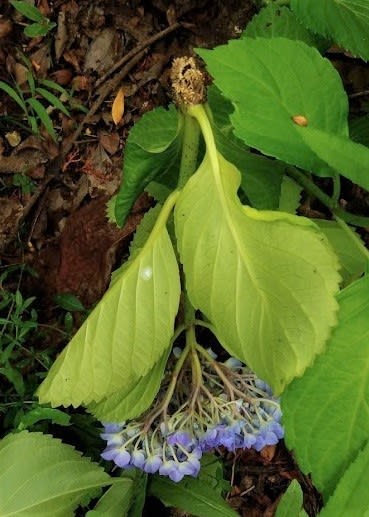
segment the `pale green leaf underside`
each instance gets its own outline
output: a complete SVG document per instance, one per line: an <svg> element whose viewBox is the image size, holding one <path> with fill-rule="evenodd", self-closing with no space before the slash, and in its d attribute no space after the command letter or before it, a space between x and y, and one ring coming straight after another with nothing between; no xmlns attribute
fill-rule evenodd
<svg viewBox="0 0 369 517"><path fill-rule="evenodd" d="M75 406L97 402L122 389L129 386L147 373L159 359L169 346L179 303L180 289L179 272L174 250L165 225L166 221L160 215L155 227L145 245L132 262L122 267L120 273L116 273L112 285L64 350L56 360L38 391L38 395L41 403L49 402L53 405L71 405ZM162 212L170 210L163 206ZM168 200L172 207L174 200Z"/></svg>
<svg viewBox="0 0 369 517"><path fill-rule="evenodd" d="M326 132L344 136L348 134L347 116L348 110L348 102L339 75L328 60L322 58L318 51L302 42L281 38L266 39L262 38L246 38L241 40L234 40L213 50L197 50L205 62L219 89L234 103L235 112L230 116L236 135L252 147L256 148L264 153L322 175L331 175L329 168L324 161L318 157L302 139L298 131L299 127L293 120L293 116L304 116L310 126Z"/></svg>
<svg viewBox="0 0 369 517"><path fill-rule="evenodd" d="M240 182L240 172L218 154L221 179L217 179L207 154L196 175L191 177L178 199L175 211L176 231L181 260L184 266L188 293L194 306L202 311L212 323L221 342L228 351L246 363L278 393L293 377L301 375L317 354L324 350L325 342L336 322L337 303L334 296L338 290L338 262L324 236L315 224L304 218L279 212L260 211L241 205L236 193Z"/></svg>
<svg viewBox="0 0 369 517"><path fill-rule="evenodd" d="M369 59L369 4L367 0L291 0L291 7L301 21L308 27L326 37L332 38L339 44L350 51L355 55L367 60Z"/></svg>
<svg viewBox="0 0 369 517"><path fill-rule="evenodd" d="M302 515L301 511L303 503L303 494L300 485L297 480L292 480L287 490L283 495L278 505L275 517L298 517Z"/></svg>
<svg viewBox="0 0 369 517"><path fill-rule="evenodd" d="M180 483L175 483L161 476L154 476L149 486L150 495L153 495L161 500L167 506L173 506L191 514L197 517L236 517L238 514L218 495L217 491L204 482L199 479L192 479L188 477Z"/></svg>
<svg viewBox="0 0 369 517"><path fill-rule="evenodd" d="M74 510L85 496L97 488L113 483L113 479L100 467L81 455L70 446L48 435L24 431L17 434L11 434L0 441L0 516L5 517L9 516L30 517L68 517L74 515Z"/></svg>
<svg viewBox="0 0 369 517"><path fill-rule="evenodd" d="M293 40L297 40L302 41L311 46L316 46L316 37L304 26L300 23L296 16L289 8L279 6L274 4L270 4L259 12L251 21L241 36L241 38L248 37L262 37L266 38L283 37Z"/></svg>
<svg viewBox="0 0 369 517"><path fill-rule="evenodd" d="M285 429L287 446L293 450L299 465L305 473L311 473L315 485L326 498L331 495L340 478L368 439L369 419L369 277L364 277L343 290L338 297L340 306L339 323L327 345L326 353L317 358L313 368L309 369L301 379L297 379L289 385L282 397L283 422Z"/></svg>
<svg viewBox="0 0 369 517"><path fill-rule="evenodd" d="M120 422L132 419L142 414L150 406L158 392L163 375L168 356L166 352L150 371L131 386L122 390L116 392L96 404L89 405L89 409L98 420L110 422Z"/></svg>
<svg viewBox="0 0 369 517"><path fill-rule="evenodd" d="M336 221L315 219L314 222L318 225L329 241L339 259L341 267L340 271L343 281L343 285L348 285L353 281L357 279L366 271L367 259L363 252L360 252L360 247L364 245L359 236L353 230L351 237L344 231ZM357 241L357 245L354 245L355 238Z"/></svg>
<svg viewBox="0 0 369 517"><path fill-rule="evenodd" d="M327 505L323 508L319 515L322 517L351 517L362 516L367 517L369 513L369 493L368 489L369 467L369 442L367 442L364 448L350 465L341 478L333 494L328 501Z"/></svg>

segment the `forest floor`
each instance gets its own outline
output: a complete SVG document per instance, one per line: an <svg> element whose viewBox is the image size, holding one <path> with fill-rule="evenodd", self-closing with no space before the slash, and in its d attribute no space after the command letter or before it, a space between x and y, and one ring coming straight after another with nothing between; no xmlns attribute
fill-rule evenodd
<svg viewBox="0 0 369 517"><path fill-rule="evenodd" d="M251 1L170 0L132 1L114 0L40 0L35 3L42 13L56 24L46 36L28 38L23 31L28 22L4 0L0 4L0 80L21 89L27 99L32 97L32 87L46 87L42 80L52 80L73 95L65 102L69 115L52 106L47 111L53 123L56 139L41 124L38 134L33 134L20 108L10 96L0 91L0 316L10 317L18 339L12 362L0 363L0 437L18 425L27 412L27 402L33 399L33 392L48 367L81 322L85 312L81 310L73 311L65 300L54 296L71 292L87 309L99 300L108 286L111 272L127 253L128 244L142 215L152 203L148 197L141 196L123 230L109 223L106 217L106 202L116 191L120 183L125 140L132 125L147 111L170 102L169 70L174 57L193 54L196 47L211 48L238 36L257 10ZM281 442L277 447L268 447L259 453L248 451L224 455L226 470L231 486L228 501L242 515L253 517L273 515L279 499L292 479L298 479L304 491L306 511L315 516L321 504L320 497L307 477L299 471L291 455ZM330 55L342 76L349 93L369 88L369 73L366 67L335 48ZM348 185L346 201L350 210L365 215L369 209L369 202L360 190ZM118 124L114 124L111 113L112 104L120 87L124 93L124 114ZM65 429L53 424L53 431L77 446L82 437L75 434L63 434ZM305 201L301 208L301 214L320 209ZM0 333L4 345L11 340L9 329ZM22 300L14 297L17 289L23 294ZM58 98L64 94L50 89ZM27 308L25 301L34 297Z"/></svg>

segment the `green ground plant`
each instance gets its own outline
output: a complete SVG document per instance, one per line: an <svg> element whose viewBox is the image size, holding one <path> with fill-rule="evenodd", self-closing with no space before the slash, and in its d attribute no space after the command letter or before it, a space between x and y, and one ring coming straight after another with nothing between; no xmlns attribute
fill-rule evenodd
<svg viewBox="0 0 369 517"><path fill-rule="evenodd" d="M119 193L108 209L110 218L122 227L138 195L147 190L158 203L143 219L132 242L129 259L113 274L109 289L56 360L36 393L43 408L83 407L102 424L106 446L101 456L121 469L117 478L49 435L25 431L9 435L0 442L0 467L13 463L13 473L0 488L0 514L23 515L31 509L49 515L71 515L82 501L98 499L101 487L110 486L87 515L141 515L147 493L199 517L235 516L222 496L227 488L219 460L211 453L215 447L260 449L284 436L302 471L310 475L324 500L323 517L364 515L369 511L368 476L369 317L368 252L355 229L369 225L368 218L345 211L340 204L342 177L369 191L369 148L350 138L348 100L341 79L331 63L322 56L327 41L334 41L364 60L369 60L369 4L355 0L333 1L291 0L288 6L271 2L255 17L240 38L211 50L197 49L214 81L205 98L204 77L192 58L176 60L171 74L176 104L146 113L130 132L124 156L124 179ZM330 220L313 220L296 214L303 189L317 199L331 212ZM301 488L293 482L283 498L276 515L303 516ZM331 196L319 188L313 180L314 176L330 182ZM19 477L29 489L16 498ZM216 353L207 346L217 342Z"/></svg>
<svg viewBox="0 0 369 517"><path fill-rule="evenodd" d="M26 25L24 32L25 35L32 38L46 36L52 29L56 27L56 23L51 21L45 16L41 12L38 8L26 1L20 0L10 0L10 4L29 21L33 22Z"/></svg>

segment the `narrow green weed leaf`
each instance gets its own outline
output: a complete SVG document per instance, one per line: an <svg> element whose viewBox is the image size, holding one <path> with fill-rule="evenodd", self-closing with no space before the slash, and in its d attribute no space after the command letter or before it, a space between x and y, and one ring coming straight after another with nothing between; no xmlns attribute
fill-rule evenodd
<svg viewBox="0 0 369 517"><path fill-rule="evenodd" d="M26 102L32 107L47 131L49 135L53 138L54 141L57 141L57 136L54 130L53 123L48 114L45 108L37 99L33 98L28 98Z"/></svg>
<svg viewBox="0 0 369 517"><path fill-rule="evenodd" d="M319 515L321 517L351 517L362 516L367 517L369 513L369 493L368 488L369 466L369 442L367 442L363 450L359 452L357 456L344 473L337 486L333 494L329 499L326 506L322 510Z"/></svg>
<svg viewBox="0 0 369 517"><path fill-rule="evenodd" d="M43 96L51 105L59 110L67 116L70 117L71 115L69 111L66 107L60 100L60 99L46 89L41 87L37 87L36 92Z"/></svg>
<svg viewBox="0 0 369 517"><path fill-rule="evenodd" d="M36 37L45 36L49 31L52 27L44 23L35 23L28 25L24 30L24 34L29 37Z"/></svg>
<svg viewBox="0 0 369 517"><path fill-rule="evenodd" d="M369 420L369 277L367 276L346 287L339 295L338 300L340 305L339 322L327 346L326 352L317 358L313 368L309 369L301 379L295 379L287 388L282 397L283 424L285 428L287 446L293 450L299 465L305 473L311 473L315 485L323 494L326 500L329 497L352 460L364 446L368 438Z"/></svg>
<svg viewBox="0 0 369 517"><path fill-rule="evenodd" d="M68 94L67 90L57 83L51 80L47 79L39 79L37 84L41 84L45 86L49 89L53 89L59 92L67 97L70 97L69 92Z"/></svg>
<svg viewBox="0 0 369 517"><path fill-rule="evenodd" d="M24 16L28 19L35 22L42 22L44 19L44 17L38 8L26 1L22 0L10 0L10 4L18 11Z"/></svg>
<svg viewBox="0 0 369 517"><path fill-rule="evenodd" d="M176 186L181 152L181 121L174 106L170 106L169 110L159 107L144 115L133 127L128 138L125 150L123 180L115 201L115 215L118 226L122 226L138 196L150 182L163 176L168 177L174 190Z"/></svg>
<svg viewBox="0 0 369 517"><path fill-rule="evenodd" d="M213 129L217 147L219 151L225 158L236 166L241 173L241 188L254 208L263 209L277 209L281 190L281 183L284 172L285 164L251 152L249 148L241 140L234 136L230 119L230 115L233 110L232 104L228 100L224 98L216 87L212 85L208 92L208 100L213 116Z"/></svg>
<svg viewBox="0 0 369 517"><path fill-rule="evenodd" d="M161 476L153 476L149 486L149 494L158 498L167 506L173 506L198 517L235 517L238 515L221 497L218 493L205 482L198 479L193 479L187 478L179 483L175 483L168 479Z"/></svg>
<svg viewBox="0 0 369 517"><path fill-rule="evenodd" d="M339 44L350 51L355 55L367 60L369 59L369 3L365 0L318 0L291 0L291 7L303 24L326 37L333 39Z"/></svg>
<svg viewBox="0 0 369 517"><path fill-rule="evenodd" d="M352 231L352 236L348 235L336 221L332 221L316 219L314 221L326 236L338 257L341 267L340 272L343 279L343 285L346 286L359 278L366 271L367 263L367 259L365 254L359 249L365 246L358 234ZM356 239L357 244L354 243Z"/></svg>
<svg viewBox="0 0 369 517"><path fill-rule="evenodd" d="M179 303L180 291L179 271L173 247L166 228L166 223L178 194L174 193L169 197L158 218L152 232L141 250L115 274L111 286L68 345L56 360L37 393L41 402L49 402L53 405L77 405L100 401L117 391L121 390L148 373L166 350L170 344Z"/></svg>
<svg viewBox="0 0 369 517"><path fill-rule="evenodd" d="M241 36L241 38L249 37L253 38L260 37L266 38L283 37L293 40L297 40L302 41L311 46L317 46L317 40L316 36L300 23L296 16L289 8L279 6L275 4L271 4L259 11L258 15L254 16Z"/></svg>
<svg viewBox="0 0 369 517"><path fill-rule="evenodd" d="M213 50L197 50L205 62L217 85L226 97L230 99L236 108L231 117L236 136L263 153L322 175L331 175L330 171L324 160L318 157L302 139L299 124L307 123L309 127L317 128L328 133L347 136L348 132L347 118L348 102L339 75L329 61L323 58L316 49L308 46L304 43L283 38L263 39L246 38L241 40L234 40Z"/></svg>
<svg viewBox="0 0 369 517"><path fill-rule="evenodd" d="M76 311L82 311L80 312L87 311L85 307L82 303L75 295L68 293L60 293L62 294L57 294L54 298L54 299L58 306L64 309L65 310L73 312Z"/></svg>
<svg viewBox="0 0 369 517"><path fill-rule="evenodd" d="M106 493L100 498L93 510L87 512L86 517L127 517L131 503L134 487L133 480L126 478L119 483L110 487Z"/></svg>
<svg viewBox="0 0 369 517"><path fill-rule="evenodd" d="M15 90L15 89L3 81L0 81L0 89L2 90L10 96L19 106L22 110L26 112L27 110L25 102Z"/></svg>
<svg viewBox="0 0 369 517"><path fill-rule="evenodd" d="M158 393L168 357L169 349L152 369L146 375L130 386L110 395L110 396L96 404L91 404L88 408L97 419L107 422L120 422L134 418L140 415L147 409L148 409Z"/></svg>
<svg viewBox="0 0 369 517"><path fill-rule="evenodd" d="M198 171L192 176L179 196L175 210L175 224L181 260L184 266L187 290L192 304L203 312L212 324L224 348L247 364L279 394L294 376L302 375L305 369L324 348L326 340L336 322L337 303L334 297L338 290L338 262L324 236L315 224L305 218L279 212L259 211L241 204L236 194L240 183L240 172L219 154L211 157L207 154Z"/></svg>
<svg viewBox="0 0 369 517"><path fill-rule="evenodd" d="M72 517L77 506L92 491L102 486L111 484L115 481L99 467L87 458L83 458L74 448L48 435L24 431L16 434L10 434L0 441L0 516L37 517L41 515L47 517Z"/></svg>
<svg viewBox="0 0 369 517"><path fill-rule="evenodd" d="M369 191L369 148L354 142L347 138L337 135L330 134L315 128L304 127L306 128L298 127L298 131L302 139L318 157L325 161L330 167L360 186Z"/></svg>

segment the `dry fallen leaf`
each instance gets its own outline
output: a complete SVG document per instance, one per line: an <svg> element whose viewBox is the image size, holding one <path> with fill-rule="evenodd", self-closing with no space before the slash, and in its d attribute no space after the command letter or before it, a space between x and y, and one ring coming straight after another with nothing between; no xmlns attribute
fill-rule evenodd
<svg viewBox="0 0 369 517"><path fill-rule="evenodd" d="M118 125L122 119L124 112L124 91L122 87L121 87L118 92L113 102L112 107L112 118L116 126L117 125Z"/></svg>

